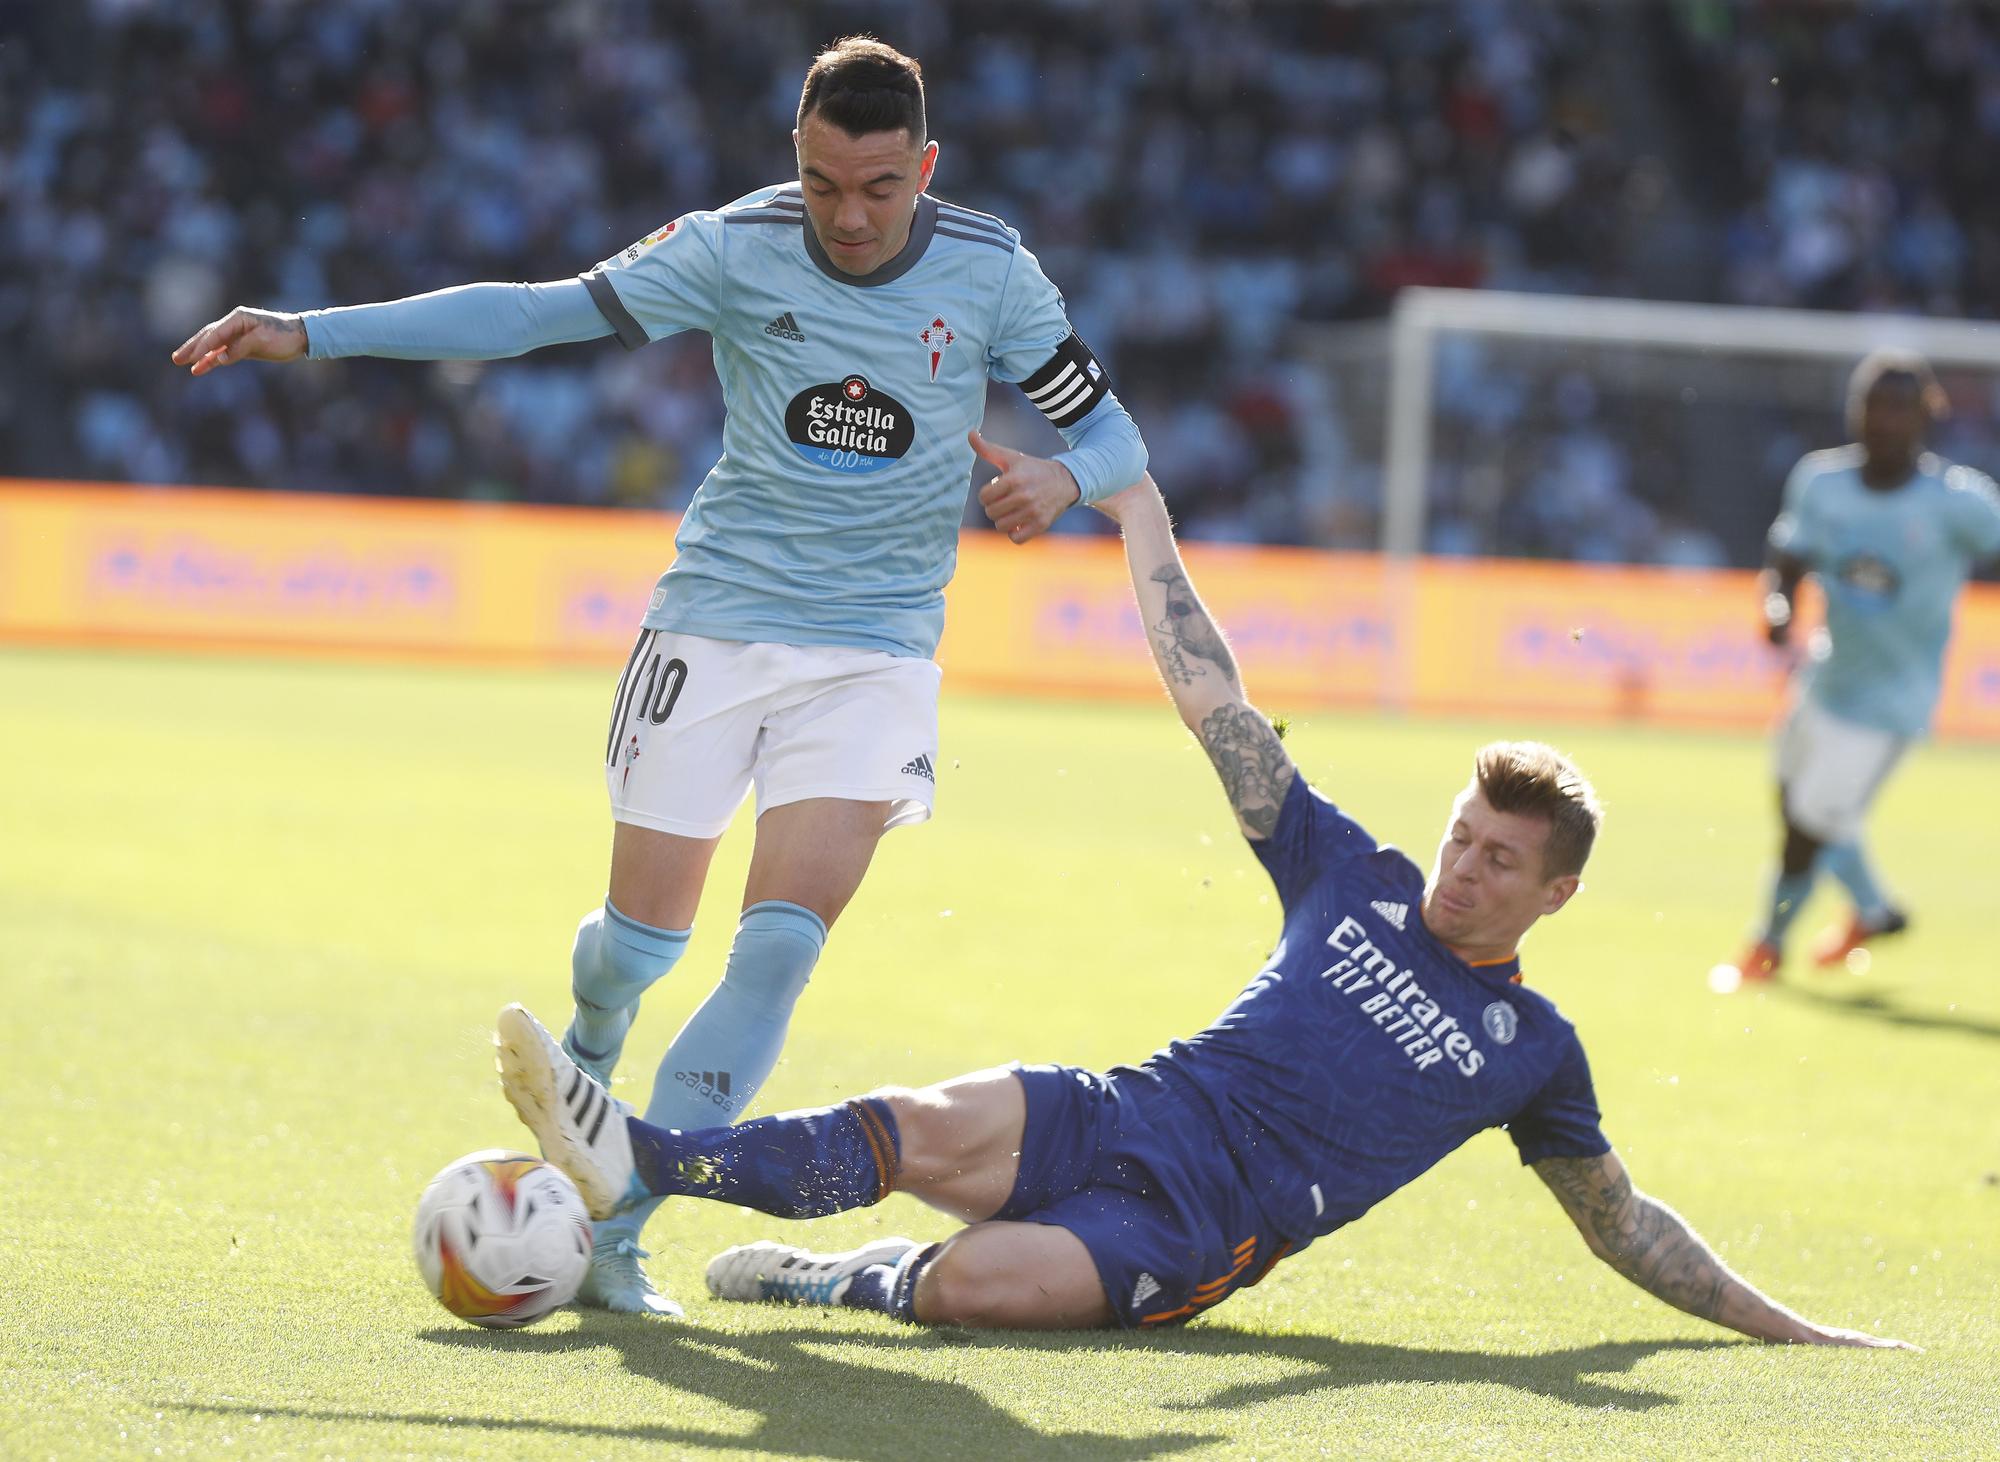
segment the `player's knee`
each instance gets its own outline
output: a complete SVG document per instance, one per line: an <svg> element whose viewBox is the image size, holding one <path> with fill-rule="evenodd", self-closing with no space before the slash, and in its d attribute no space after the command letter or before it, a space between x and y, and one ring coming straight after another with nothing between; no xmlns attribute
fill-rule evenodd
<svg viewBox="0 0 2000 1462"><path fill-rule="evenodd" d="M1786 835L1781 854L1781 869L1785 876L1792 877L1804 874L1811 869L1822 847L1821 840L1797 824L1788 813L1785 828Z"/></svg>
<svg viewBox="0 0 2000 1462"><path fill-rule="evenodd" d="M945 1175L952 1160L949 1125L941 1105L911 1088L891 1087L869 1092L869 1098L886 1106L896 1122L899 1165L898 1187L921 1187Z"/></svg>
<svg viewBox="0 0 2000 1462"><path fill-rule="evenodd" d="M967 1233L949 1239L920 1275L915 1301L916 1316L922 1323L974 1326L997 1324L1003 1316L1011 1287L1006 1276L989 1262L982 1245L969 1242Z"/></svg>
<svg viewBox="0 0 2000 1462"><path fill-rule="evenodd" d="M606 906L592 910L579 924L572 952L572 993L580 1004L602 1010L618 1010L634 1003L673 966L686 943L686 932L659 930L625 921Z"/></svg>

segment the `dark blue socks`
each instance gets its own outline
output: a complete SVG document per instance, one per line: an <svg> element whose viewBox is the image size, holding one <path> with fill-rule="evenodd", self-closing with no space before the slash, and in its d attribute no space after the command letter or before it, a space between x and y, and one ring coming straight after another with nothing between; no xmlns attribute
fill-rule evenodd
<svg viewBox="0 0 2000 1462"><path fill-rule="evenodd" d="M872 1265L854 1276L839 1302L841 1306L879 1311L910 1323L917 1323L915 1300L918 1279L943 1246L939 1242L914 1248L898 1262Z"/></svg>
<svg viewBox="0 0 2000 1462"><path fill-rule="evenodd" d="M866 1097L835 1106L764 1117L736 1126L687 1131L658 1127L636 1118L628 1120L639 1177L659 1197L693 1196L740 1204L774 1216L796 1219L817 1217L875 1204L892 1190L900 1167L900 1140L894 1114L885 1101Z"/></svg>

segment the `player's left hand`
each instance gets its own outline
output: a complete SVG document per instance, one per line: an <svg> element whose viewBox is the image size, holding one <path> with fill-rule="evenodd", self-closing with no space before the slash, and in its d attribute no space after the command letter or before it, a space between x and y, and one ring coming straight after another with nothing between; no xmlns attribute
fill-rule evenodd
<svg viewBox="0 0 2000 1462"><path fill-rule="evenodd" d="M1045 532L1064 511L1081 499L1079 486L1064 464L989 442L976 429L969 432L969 442L977 455L1000 470L1000 474L980 489L979 500L996 528L1018 544Z"/></svg>
<svg viewBox="0 0 2000 1462"><path fill-rule="evenodd" d="M1860 1330L1819 1325L1807 1321L1801 1341L1808 1344L1858 1348L1900 1349L1921 1353L1921 1348L1901 1340L1875 1336Z"/></svg>

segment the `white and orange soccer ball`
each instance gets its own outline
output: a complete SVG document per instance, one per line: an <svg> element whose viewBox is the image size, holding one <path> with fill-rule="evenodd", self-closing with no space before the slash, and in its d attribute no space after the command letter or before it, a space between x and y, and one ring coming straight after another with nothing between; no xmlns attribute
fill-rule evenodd
<svg viewBox="0 0 2000 1462"><path fill-rule="evenodd" d="M445 1308L460 1318L485 1327L510 1328L528 1325L574 1299L591 1261L592 1228L581 1196L571 1179L547 1162L524 1153L490 1148L451 1162L432 1179L419 1201L414 1232L415 1260L427 1286Z"/></svg>

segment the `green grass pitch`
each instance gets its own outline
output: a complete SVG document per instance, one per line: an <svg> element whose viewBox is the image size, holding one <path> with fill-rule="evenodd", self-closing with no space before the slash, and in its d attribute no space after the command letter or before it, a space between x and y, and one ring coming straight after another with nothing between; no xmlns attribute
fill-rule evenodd
<svg viewBox="0 0 2000 1462"><path fill-rule="evenodd" d="M691 1306L684 1327L567 1312L523 1333L488 1334L454 1322L421 1289L407 1249L414 1200L434 1169L471 1148L526 1141L494 1085L488 1023L509 998L561 1019L573 922L601 896L609 833L597 763L612 675L393 668L0 650L0 961L7 1003L0 1080L0 1455L24 1456L1244 1456L1972 1456L2000 1444L2000 997L1992 957L1993 823L2000 769L1990 749L1920 749L1879 808L1877 846L1917 923L1871 970L1721 999L1703 974L1740 943L1773 841L1763 746L1756 739L1309 713L1290 740L1306 772L1383 836L1428 853L1478 739L1540 733L1568 747L1597 779L1611 817L1583 897L1530 937L1527 972L1577 1022L1592 1054L1608 1128L1641 1185L1673 1203L1752 1280L1811 1315L1917 1340L1924 1355L1758 1347L1666 1309L1597 1264L1500 1134L1481 1136L1414 1186L1178 1334L1068 1337L925 1333L870 1316L715 1305L701 1292L700 1267L716 1248L785 1226L732 1207L670 1204L650 1231L656 1274ZM891 836L813 979L761 1112L1020 1058L1111 1064L1206 1022L1255 970L1277 911L1195 748L1161 704L1105 707L948 697L936 822ZM646 1004L621 1090L638 1098L662 1044L721 969L747 852L747 816L720 857L688 961ZM949 1225L903 1198L792 1231L824 1246ZM1836 913L1825 894L1800 925L1809 935Z"/></svg>

